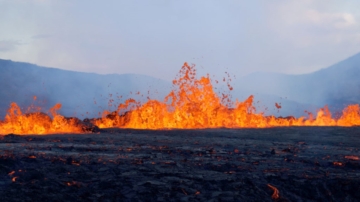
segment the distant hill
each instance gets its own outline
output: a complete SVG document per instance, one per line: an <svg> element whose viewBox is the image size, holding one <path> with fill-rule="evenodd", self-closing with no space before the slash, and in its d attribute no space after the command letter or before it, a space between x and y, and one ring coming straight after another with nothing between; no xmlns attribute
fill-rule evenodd
<svg viewBox="0 0 360 202"><path fill-rule="evenodd" d="M53 68L48 68L26 63L0 59L0 119L3 118L11 102L16 102L22 107L27 107L33 104L44 107L46 110L60 102L63 106L60 112L66 116L70 116L89 117L98 116L98 112L108 109L115 110L115 107L109 108L108 103L110 99L114 100L114 104L118 105L122 101L130 97L145 100L148 95L151 99L162 99L171 90L171 82L143 75L131 74L116 75L118 74L103 75L62 70ZM33 96L37 96L37 100L33 101ZM140 91L140 95L135 94Z"/></svg>
<svg viewBox="0 0 360 202"><path fill-rule="evenodd" d="M351 104L360 103L360 53L331 66L312 73L299 75L291 75L276 73L263 72L250 74L237 80L234 85L234 95L239 96L250 93L254 94L258 94L262 96L266 95L281 98L285 103L294 102L288 107L303 106L316 106L321 107L327 104L334 111L339 111L346 105Z"/></svg>

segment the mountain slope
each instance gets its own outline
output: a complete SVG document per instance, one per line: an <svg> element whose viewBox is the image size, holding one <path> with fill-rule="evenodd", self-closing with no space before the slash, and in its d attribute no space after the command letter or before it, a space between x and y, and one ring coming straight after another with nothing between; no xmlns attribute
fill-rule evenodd
<svg viewBox="0 0 360 202"><path fill-rule="evenodd" d="M98 112L108 109L114 110L116 107L108 108L109 100L113 99L116 105L130 97L146 100L148 95L152 99L162 99L169 91L171 87L171 83L166 81L144 75L128 74L119 75L115 74L107 75L100 75L92 73L85 73L42 67L27 63L15 62L8 60L0 60L0 116L3 117L11 102L15 102L24 107L30 106L33 103L40 105L47 109L57 103L61 103L63 106L60 112L67 116L88 116L86 117L98 116ZM33 96L37 96L37 101L33 101ZM140 91L140 95L135 94Z"/></svg>
<svg viewBox="0 0 360 202"><path fill-rule="evenodd" d="M276 73L263 73L265 72L251 74L242 78L234 84L235 90L235 94L240 94L243 92L249 92L277 96L301 103L322 106L327 104L332 108L338 110L342 109L346 105L356 103L360 103L360 52L358 54L331 66L312 73L299 75L291 75Z"/></svg>

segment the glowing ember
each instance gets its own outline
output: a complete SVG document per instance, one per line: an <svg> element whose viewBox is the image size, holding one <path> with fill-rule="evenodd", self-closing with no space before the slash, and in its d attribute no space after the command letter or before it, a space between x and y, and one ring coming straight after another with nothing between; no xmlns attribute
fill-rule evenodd
<svg viewBox="0 0 360 202"><path fill-rule="evenodd" d="M343 163L341 162L333 162L333 165L338 166L343 166Z"/></svg>
<svg viewBox="0 0 360 202"><path fill-rule="evenodd" d="M327 106L319 110L315 118L310 112L308 118L302 117L298 118L290 117L285 118L270 116L265 116L261 113L256 113L256 109L253 104L253 95L249 96L245 101L232 103L229 95L222 94L221 98L214 92L209 75L196 79L196 68L185 63L181 69L178 78L173 81L174 89L165 97L164 101L153 100L149 99L146 103L142 104L134 99L129 99L119 105L116 111L112 112L104 111L102 117L97 119L92 120L92 123L100 128L116 127L121 128L154 129L169 129L173 128L186 129L215 128L257 128L274 127L297 126L351 126L360 125L360 110L359 105L349 105L343 111L342 116L338 119L333 119ZM0 122L0 134L7 134L11 133L20 134L40 134L63 133L83 133L84 129L77 118L66 118L56 113L61 108L61 104L57 104L49 110L50 116L44 113L41 113L38 107L36 112L23 114L19 107L16 103L12 103L4 120ZM281 108L280 103L274 103L277 109ZM233 89L228 83L227 85L230 91Z"/></svg>
<svg viewBox="0 0 360 202"><path fill-rule="evenodd" d="M72 181L70 182L66 182L64 183L68 186L73 186L80 187L81 185L82 184L76 181Z"/></svg>
<svg viewBox="0 0 360 202"><path fill-rule="evenodd" d="M279 192L277 188L269 184L266 185L274 191L271 197L273 199L278 199L279 197Z"/></svg>
<svg viewBox="0 0 360 202"><path fill-rule="evenodd" d="M350 156L345 156L346 159L352 160L357 161L355 160L360 160L360 158L357 156L352 156L354 155Z"/></svg>

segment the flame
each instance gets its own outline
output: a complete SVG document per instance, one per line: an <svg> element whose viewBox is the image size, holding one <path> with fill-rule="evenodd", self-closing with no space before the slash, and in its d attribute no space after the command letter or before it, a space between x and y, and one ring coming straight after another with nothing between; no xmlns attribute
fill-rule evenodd
<svg viewBox="0 0 360 202"><path fill-rule="evenodd" d="M178 78L173 81L175 88L165 98L163 102L155 100L149 100L142 105L138 102L132 99L126 100L125 103L119 105L115 112L104 112L102 118L92 121L100 128L116 127L123 128L154 129L179 128L184 129L217 128L223 127L230 128L255 128L274 127L297 126L351 126L360 125L360 109L358 105L350 105L344 109L341 117L337 120L331 117L331 113L327 106L319 110L315 119L310 112L308 120L304 117L296 118L292 117L282 118L277 118L273 116L265 116L261 113L256 113L256 109L253 104L254 97L251 95L245 101L232 104L228 95L223 95L221 98L214 92L209 75L196 80L196 74L195 65L191 66L185 63L181 70ZM279 110L282 107L276 102L275 105Z"/></svg>
<svg viewBox="0 0 360 202"><path fill-rule="evenodd" d="M360 125L360 109L358 104L347 106L339 119L333 119L327 106L321 109L317 113L315 118L313 114L308 113L308 117L284 117L266 116L261 113L257 113L253 103L254 98L252 95L242 102L237 101L233 103L229 95L223 94L219 96L214 91L209 75L197 79L195 66L184 63L177 78L173 81L174 89L161 101L148 99L146 103L141 103L133 99L129 99L119 105L115 112L104 111L101 118L91 120L92 124L100 128L116 127L121 128L152 129L170 129L174 128L185 129L218 128L256 128L275 127L298 126L356 126ZM58 114L57 111L61 108L61 104L57 104L48 111L50 115L40 112L41 108L35 107L28 108L36 112L24 114L16 103L12 103L4 120L0 122L0 134L7 134L11 133L20 134L41 134L64 133L83 133L85 129L77 118L67 118ZM277 109L281 108L280 103L274 103ZM233 90L229 83L227 83L228 89ZM112 99L109 104L114 104ZM227 81L224 77L223 81Z"/></svg>

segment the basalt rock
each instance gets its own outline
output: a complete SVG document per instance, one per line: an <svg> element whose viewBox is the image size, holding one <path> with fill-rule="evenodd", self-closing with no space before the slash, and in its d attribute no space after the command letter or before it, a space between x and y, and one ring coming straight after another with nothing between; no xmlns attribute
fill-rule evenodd
<svg viewBox="0 0 360 202"><path fill-rule="evenodd" d="M5 201L209 201L358 201L360 190L360 152L358 146L360 142L359 128L345 128L297 127L291 128L249 129L167 130L163 131L106 129L100 130L100 134L63 135L27 136L8 135L0 137L0 198Z"/></svg>

